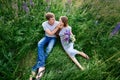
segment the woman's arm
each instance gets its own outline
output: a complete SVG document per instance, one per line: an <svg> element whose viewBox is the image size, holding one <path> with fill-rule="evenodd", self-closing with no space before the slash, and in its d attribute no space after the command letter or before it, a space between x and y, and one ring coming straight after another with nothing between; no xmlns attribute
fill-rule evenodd
<svg viewBox="0 0 120 80"><path fill-rule="evenodd" d="M72 31L70 29L70 34L73 35Z"/></svg>
<svg viewBox="0 0 120 80"><path fill-rule="evenodd" d="M70 40L71 38L72 42L75 42L76 41L75 36L75 34L74 36L71 29L70 31Z"/></svg>

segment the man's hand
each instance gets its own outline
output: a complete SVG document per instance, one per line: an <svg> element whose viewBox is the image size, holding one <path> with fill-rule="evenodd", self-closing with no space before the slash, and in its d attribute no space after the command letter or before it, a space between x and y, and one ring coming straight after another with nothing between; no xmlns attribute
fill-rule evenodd
<svg viewBox="0 0 120 80"><path fill-rule="evenodd" d="M62 27L60 23L56 26L61 29L63 26Z"/></svg>

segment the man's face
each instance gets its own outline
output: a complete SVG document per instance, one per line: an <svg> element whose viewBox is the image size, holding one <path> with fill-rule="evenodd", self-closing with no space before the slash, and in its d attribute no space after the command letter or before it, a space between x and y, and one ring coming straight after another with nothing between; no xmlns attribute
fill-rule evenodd
<svg viewBox="0 0 120 80"><path fill-rule="evenodd" d="M53 25L55 21L55 20L54 16L52 19L51 17L48 21L50 25Z"/></svg>

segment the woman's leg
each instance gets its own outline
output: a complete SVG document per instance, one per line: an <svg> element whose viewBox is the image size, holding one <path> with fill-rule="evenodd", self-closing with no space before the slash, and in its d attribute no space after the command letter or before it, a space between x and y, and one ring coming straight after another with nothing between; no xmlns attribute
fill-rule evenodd
<svg viewBox="0 0 120 80"><path fill-rule="evenodd" d="M88 55L83 52L78 51L77 54L78 54L87 59L89 59Z"/></svg>
<svg viewBox="0 0 120 80"><path fill-rule="evenodd" d="M77 66L82 70L84 70L84 69L75 57L75 55L79 52L73 48L73 43L70 43L69 45L70 47L69 48L65 48L65 50L68 55Z"/></svg>
<svg viewBox="0 0 120 80"><path fill-rule="evenodd" d="M84 70L84 69L75 57L73 57L69 56L76 65L82 70Z"/></svg>
<svg viewBox="0 0 120 80"><path fill-rule="evenodd" d="M70 43L70 45L69 43L70 47L68 51L67 49L68 53L72 53L70 52L78 54L87 59L89 59L88 55L75 49L74 48L74 43Z"/></svg>

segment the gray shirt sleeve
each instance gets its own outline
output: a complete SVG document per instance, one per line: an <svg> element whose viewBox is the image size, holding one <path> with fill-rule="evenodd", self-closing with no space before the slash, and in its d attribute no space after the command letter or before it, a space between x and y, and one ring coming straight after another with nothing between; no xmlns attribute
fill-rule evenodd
<svg viewBox="0 0 120 80"><path fill-rule="evenodd" d="M42 24L44 31L48 29L47 24L46 26L46 22L43 22Z"/></svg>

